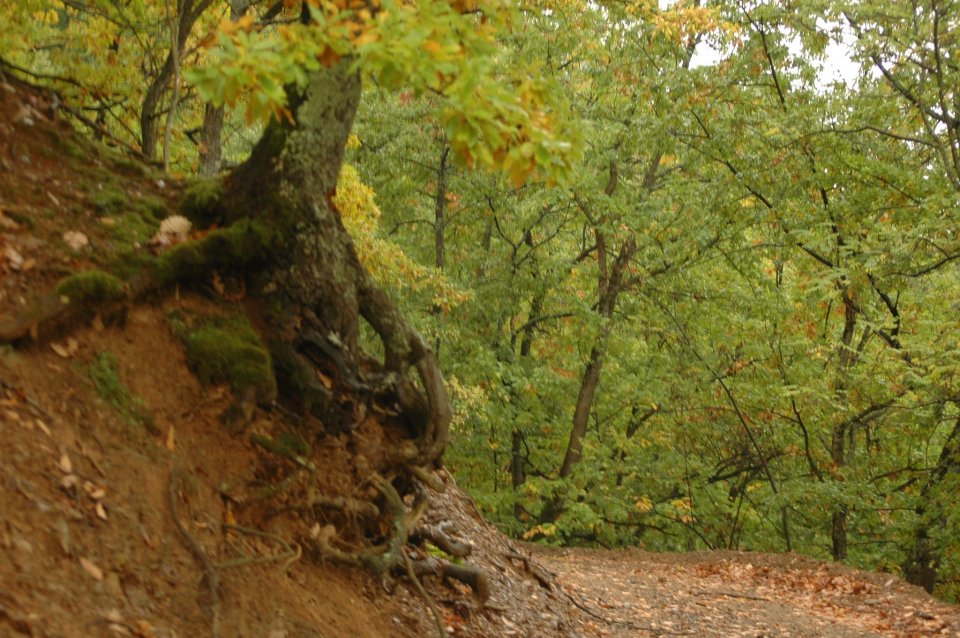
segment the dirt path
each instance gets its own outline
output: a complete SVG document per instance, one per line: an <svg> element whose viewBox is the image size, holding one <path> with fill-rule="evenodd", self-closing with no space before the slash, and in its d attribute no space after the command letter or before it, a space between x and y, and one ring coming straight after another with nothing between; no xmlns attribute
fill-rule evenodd
<svg viewBox="0 0 960 638"><path fill-rule="evenodd" d="M960 636L960 607L943 604L894 577L882 574L870 574L789 554L780 555L719 552L666 555L636 551L548 550L540 548L531 550L556 574L558 582L578 606L577 619L582 636L629 637L660 636L747 636L755 638L779 636L851 638L873 636Z"/></svg>

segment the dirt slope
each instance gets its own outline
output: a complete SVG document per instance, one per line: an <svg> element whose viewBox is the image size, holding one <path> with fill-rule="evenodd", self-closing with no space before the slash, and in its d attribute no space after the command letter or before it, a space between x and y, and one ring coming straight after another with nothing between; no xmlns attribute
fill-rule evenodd
<svg viewBox="0 0 960 638"><path fill-rule="evenodd" d="M168 638L211 635L215 621L222 636L280 638L431 636L437 634L427 605L409 581L341 567L302 551L310 532L280 501L274 507L252 506L249 496L276 484L291 468L251 443L250 434L303 431L304 423L284 409L254 410L240 427L227 427L222 418L236 403L227 386L202 386L188 367L183 345L171 329L171 317L187 314L218 315L255 310L211 280L73 322L59 333L30 335L32 304L66 276L107 263L136 263L148 240L179 197L180 185L122 154L82 140L57 115L55 99L0 73L0 331L27 327L25 339L0 347L0 636ZM654 556L632 552L549 551L516 546L483 521L472 501L441 471L447 490L436 497L427 518L475 547L469 560L490 575L490 597L483 605L467 587L428 578L425 584L452 637L532 636L759 635L958 635L957 612L896 581L790 557L727 555ZM362 450L376 448L376 432L361 427L349 434L316 437L312 459L321 469L318 487L331 497L353 495L362 481Z"/></svg>

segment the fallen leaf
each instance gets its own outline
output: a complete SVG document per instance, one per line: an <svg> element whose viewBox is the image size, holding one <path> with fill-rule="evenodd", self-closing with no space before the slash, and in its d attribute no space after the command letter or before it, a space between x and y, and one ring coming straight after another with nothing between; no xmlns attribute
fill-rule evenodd
<svg viewBox="0 0 960 638"><path fill-rule="evenodd" d="M36 419L35 421L36 425L45 435L49 437L51 436L51 432L49 428L42 419Z"/></svg>
<svg viewBox="0 0 960 638"><path fill-rule="evenodd" d="M51 342L50 345L51 349L59 356L63 358L70 358L71 354L66 346L53 342Z"/></svg>
<svg viewBox="0 0 960 638"><path fill-rule="evenodd" d="M77 476L73 474L67 474L61 478L60 484L62 488L68 491L73 489L77 484L79 480Z"/></svg>
<svg viewBox="0 0 960 638"><path fill-rule="evenodd" d="M95 507L95 511L97 515L100 519L105 521L108 520L108 517L104 507L102 501L98 501Z"/></svg>
<svg viewBox="0 0 960 638"><path fill-rule="evenodd" d="M98 581L103 581L103 571L94 563L87 558L81 557L79 561L84 570L93 578Z"/></svg>
<svg viewBox="0 0 960 638"><path fill-rule="evenodd" d="M1 210L0 213L0 228L3 228L7 230L16 230L19 228L19 224L14 220L8 217L7 218Z"/></svg>
<svg viewBox="0 0 960 638"><path fill-rule="evenodd" d="M4 250L4 256L7 260L11 268L15 271L19 271L24 263L24 259L20 253L11 246L7 246Z"/></svg>
<svg viewBox="0 0 960 638"><path fill-rule="evenodd" d="M104 619L109 622L116 623L123 623L123 617L119 610L115 609L112 609L107 611L104 615Z"/></svg>
<svg viewBox="0 0 960 638"><path fill-rule="evenodd" d="M331 378L325 375L321 372L317 371L317 375L319 379L323 385L327 390L331 390L333 387L333 382Z"/></svg>
<svg viewBox="0 0 960 638"><path fill-rule="evenodd" d="M137 620L134 627L135 635L141 638L155 638L156 635L153 628L147 620Z"/></svg>
<svg viewBox="0 0 960 638"><path fill-rule="evenodd" d="M168 430L166 438L165 444L168 450L172 452L175 451L175 431L173 426L171 425Z"/></svg>
<svg viewBox="0 0 960 638"><path fill-rule="evenodd" d="M66 474L72 473L73 469L72 462L67 453L65 451L61 456L59 462L59 466L62 472Z"/></svg>

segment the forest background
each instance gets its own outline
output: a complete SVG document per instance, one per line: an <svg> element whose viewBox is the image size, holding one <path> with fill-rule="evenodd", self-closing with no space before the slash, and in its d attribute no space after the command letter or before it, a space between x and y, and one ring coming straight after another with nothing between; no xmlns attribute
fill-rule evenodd
<svg viewBox="0 0 960 638"><path fill-rule="evenodd" d="M900 2L824 0L678 3L553 1L491 4L510 18L491 21L471 3L452 3L496 35L497 47L483 71L504 77L503 92L431 89L431 79L410 82L420 67L434 73L463 53L436 36L438 21L407 30L404 46L385 51L368 76L336 202L365 264L438 352L456 408L446 463L492 521L509 534L558 544L631 545L669 551L722 548L798 552L895 572L951 601L960 598L960 288L957 277L960 176L960 3L949 1ZM59 91L63 111L92 136L164 164L173 174L213 176L245 159L270 116L284 117L283 86L304 50L283 44L300 16L299 3L196 0L1 1L0 53L6 66ZM856 71L849 81L824 81L824 52L842 42ZM506 146L513 123L501 117L513 109L544 137ZM311 52L315 60L339 54L330 48Z"/></svg>

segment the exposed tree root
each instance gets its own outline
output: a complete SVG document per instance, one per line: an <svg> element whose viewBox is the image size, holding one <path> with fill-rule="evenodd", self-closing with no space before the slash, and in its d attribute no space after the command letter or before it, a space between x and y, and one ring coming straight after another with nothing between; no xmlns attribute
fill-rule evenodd
<svg viewBox="0 0 960 638"><path fill-rule="evenodd" d="M448 535L446 530L453 525L449 523L443 523L436 525L422 525L417 527L411 535L412 539L416 541L423 540L428 541L449 555L459 558L463 558L469 556L472 552L473 547L469 544L454 540Z"/></svg>
<svg viewBox="0 0 960 638"><path fill-rule="evenodd" d="M277 535L254 529L236 525L224 525L224 530L269 539L279 544L285 548L284 552L266 556L253 556L249 557L244 555L240 558L216 563L213 565L219 569L224 569L251 565L264 564L276 562L283 562L283 570L287 569L289 565L301 558L302 550L298 544L291 544Z"/></svg>
<svg viewBox="0 0 960 638"><path fill-rule="evenodd" d="M437 575L445 579L453 579L470 586L475 595L482 605L486 603L490 595L489 578L485 571L473 566L465 564L456 564L434 556L428 556L427 558L414 562L414 571L419 575Z"/></svg>
<svg viewBox="0 0 960 638"><path fill-rule="evenodd" d="M210 597L211 634L212 638L219 638L220 634L219 576L216 566L207 554L201 543L189 532L180 519L179 512L178 495L181 471L180 467L175 467L171 473L169 484L169 501L174 522L188 548L203 568L205 580Z"/></svg>
<svg viewBox="0 0 960 638"><path fill-rule="evenodd" d="M517 552L512 551L503 555L508 559L521 561L526 572L531 574L543 588L552 591L556 577L555 574L548 571L532 562L528 556L525 556Z"/></svg>
<svg viewBox="0 0 960 638"><path fill-rule="evenodd" d="M293 544L272 533L236 525L224 525L224 531L259 537L273 541L284 548L284 552L263 556L247 556L238 550L242 557L219 562L215 562L210 558L202 544L191 534L180 518L179 509L179 491L182 469L176 466L171 472L168 489L171 512L175 525L187 547L201 565L210 598L211 637L220 638L220 629L219 570L271 563L282 563L283 572L302 556L302 548L297 544Z"/></svg>

